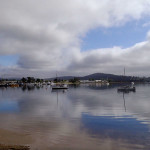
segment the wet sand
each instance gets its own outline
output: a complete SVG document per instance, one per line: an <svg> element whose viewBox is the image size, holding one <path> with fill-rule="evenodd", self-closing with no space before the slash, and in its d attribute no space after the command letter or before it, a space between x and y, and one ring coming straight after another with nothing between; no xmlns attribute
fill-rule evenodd
<svg viewBox="0 0 150 150"><path fill-rule="evenodd" d="M27 146L13 145L0 145L0 150L29 150L31 149Z"/></svg>
<svg viewBox="0 0 150 150"><path fill-rule="evenodd" d="M18 133L3 129L0 129L0 150L28 150L30 149L28 145L29 142L30 144L31 140L28 135Z"/></svg>

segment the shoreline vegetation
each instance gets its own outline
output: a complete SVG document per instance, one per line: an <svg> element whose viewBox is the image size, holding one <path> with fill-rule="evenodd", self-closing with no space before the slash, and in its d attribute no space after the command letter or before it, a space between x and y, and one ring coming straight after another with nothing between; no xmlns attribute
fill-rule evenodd
<svg viewBox="0 0 150 150"><path fill-rule="evenodd" d="M30 150L30 147L28 146L14 145L6 145L0 144L0 150Z"/></svg>
<svg viewBox="0 0 150 150"><path fill-rule="evenodd" d="M30 84L39 85L52 85L53 83L56 84L72 84L93 83L108 84L130 83L132 82L137 83L148 83L146 82L150 83L150 77L140 77L134 76L116 75L112 74L98 73L94 73L89 75L80 77L70 76L63 76L52 78L47 78L43 79L32 77L26 77L18 78L20 79L14 78L8 79L4 77L2 79L0 76L0 84L1 86L6 85L6 86L9 85L13 87L14 86Z"/></svg>
<svg viewBox="0 0 150 150"><path fill-rule="evenodd" d="M61 85L65 84L68 85L73 85L88 84L99 84L104 85L119 84L128 84L134 81L115 81L99 80L91 80L93 81L87 80L82 80L78 81L80 80L74 81L62 81L64 80L60 81L45 81L43 80L42 82L38 82L34 81L30 82L26 81L27 82L23 82L20 80L0 80L0 87L19 87L30 86L34 86L53 85L53 84L57 85ZM142 83L150 83L149 81L135 81L133 82L137 84Z"/></svg>
<svg viewBox="0 0 150 150"><path fill-rule="evenodd" d="M31 77L27 77L27 78L24 77L20 79L4 79L0 78L0 87L18 87L35 86L40 87L44 85L51 85L49 86L58 85L64 85L62 84L71 85L88 84L99 84L103 85L120 84L128 84L132 82L137 83L150 83L150 80L147 80L150 78L145 78L135 77L129 78L129 76L120 76L117 78L99 78L99 79L95 77L96 78L90 78L86 79L75 77L74 77L70 79L64 79L60 77L54 78L50 80L51 79L43 79Z"/></svg>

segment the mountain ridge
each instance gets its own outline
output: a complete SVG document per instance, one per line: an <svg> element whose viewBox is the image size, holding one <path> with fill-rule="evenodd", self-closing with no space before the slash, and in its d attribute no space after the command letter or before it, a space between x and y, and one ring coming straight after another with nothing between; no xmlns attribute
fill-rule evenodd
<svg viewBox="0 0 150 150"><path fill-rule="evenodd" d="M85 76L62 76L58 77L57 78L57 79L62 80L69 80L74 78L78 78L80 80L103 80L118 81L135 81L143 79L143 78L138 77L134 76L130 76L118 75L113 74L101 73L92 73L94 74L90 74ZM47 78L48 80L52 80L56 79L56 78L57 77L54 77L52 78Z"/></svg>

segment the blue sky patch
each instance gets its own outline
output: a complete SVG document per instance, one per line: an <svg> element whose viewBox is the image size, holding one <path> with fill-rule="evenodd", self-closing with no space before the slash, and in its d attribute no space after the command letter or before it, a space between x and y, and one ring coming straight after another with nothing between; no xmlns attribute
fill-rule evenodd
<svg viewBox="0 0 150 150"><path fill-rule="evenodd" d="M125 48L133 46L135 44L146 40L146 35L150 28L150 22L147 22L147 20L150 20L150 19L144 18L144 19L137 21L133 21L129 22L124 25L119 27L103 28L97 28L93 30L90 30L82 40L81 50L84 51L90 50L91 49L106 48L110 48L115 46L119 46L123 48Z"/></svg>
<svg viewBox="0 0 150 150"><path fill-rule="evenodd" d="M17 55L3 55L1 56L0 57L0 65L5 66L11 66L16 65L19 58L19 56Z"/></svg>

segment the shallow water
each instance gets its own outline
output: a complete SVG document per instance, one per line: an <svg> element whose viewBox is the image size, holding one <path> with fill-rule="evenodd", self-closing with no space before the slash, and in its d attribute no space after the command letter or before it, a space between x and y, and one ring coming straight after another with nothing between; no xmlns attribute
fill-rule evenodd
<svg viewBox="0 0 150 150"><path fill-rule="evenodd" d="M150 84L136 85L136 92L124 93L117 93L117 86L113 85L108 86L94 85L90 85L70 86L67 91L60 90L58 91L52 91L50 86L45 86L41 88L36 87L34 88L0 88L0 143L5 144L10 144L29 145L31 149L40 150L52 149L57 150L81 150L85 149L90 150L92 149L97 150L101 149L110 150L135 150L139 149L146 150L150 149L150 96Z"/></svg>

